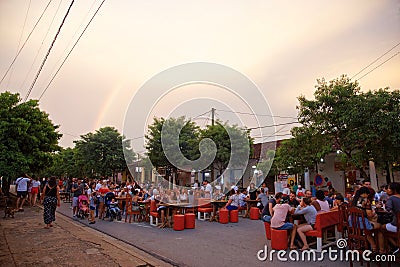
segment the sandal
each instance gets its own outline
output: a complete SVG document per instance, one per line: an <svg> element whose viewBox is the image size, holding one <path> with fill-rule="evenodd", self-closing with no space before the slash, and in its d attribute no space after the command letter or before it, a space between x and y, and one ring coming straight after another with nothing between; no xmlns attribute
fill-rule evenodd
<svg viewBox="0 0 400 267"><path fill-rule="evenodd" d="M309 246L308 246L301 248L301 251L305 251L310 249Z"/></svg>
<svg viewBox="0 0 400 267"><path fill-rule="evenodd" d="M290 246L290 250L297 250L299 248L296 246Z"/></svg>

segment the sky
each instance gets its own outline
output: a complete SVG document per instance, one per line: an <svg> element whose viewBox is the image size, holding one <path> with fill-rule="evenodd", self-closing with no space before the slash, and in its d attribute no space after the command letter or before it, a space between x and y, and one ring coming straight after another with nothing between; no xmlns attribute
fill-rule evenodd
<svg viewBox="0 0 400 267"><path fill-rule="evenodd" d="M209 62L228 67L244 75L257 86L265 99L264 109L269 116L256 117L244 113L254 113L259 109L256 94L249 98L215 84L187 84L178 86L172 90L165 88L165 93L152 105L151 110L140 111L146 114L146 123L151 123L153 117L184 116L193 118L202 127L211 121L211 108L216 108L216 119L253 127L271 125L280 125L261 136L257 129L252 132L256 142L265 141L271 136L277 139L287 138L297 115L298 96L303 95L312 99L317 79L333 80L346 73L350 78L400 42L400 0L276 1L215 1L211 0L195 1L147 1L122 0L105 2L40 100L40 108L45 111L63 134L59 145L70 148L79 136L106 126L116 127L122 134L130 104L142 87L160 73L176 66L196 62ZM44 14L0 85L0 92L8 91L20 94L22 99L26 96L71 1L53 0ZM39 0L0 0L0 79L4 75L49 1ZM55 43L30 94L28 99L38 99L102 1L75 1ZM400 89L400 55L394 56L400 49L400 44L353 79L357 79L363 91L389 87L393 90ZM146 127L138 124L140 131L144 134ZM136 127L134 119L129 122Z"/></svg>

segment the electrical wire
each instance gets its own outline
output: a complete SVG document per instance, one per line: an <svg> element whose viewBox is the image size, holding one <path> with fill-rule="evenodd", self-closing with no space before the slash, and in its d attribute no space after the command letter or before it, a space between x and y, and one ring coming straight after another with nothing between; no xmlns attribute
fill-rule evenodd
<svg viewBox="0 0 400 267"><path fill-rule="evenodd" d="M39 53L43 46L44 42L47 37L54 22L56 15L57 15L61 5L62 1L63 0L60 0L59 4L55 13L50 24L44 37L43 38L39 48L38 49L34 59L27 74L24 79L19 88L23 88L29 75L31 72L39 54Z"/></svg>
<svg viewBox="0 0 400 267"><path fill-rule="evenodd" d="M382 55L377 58L368 65L362 69L357 73L351 77L351 80L366 69L383 57L395 48L400 45L400 42L398 43ZM366 74L366 75L362 76L359 80L363 77L365 76L371 72L373 71L371 71ZM394 57L393 55L390 59ZM374 71L377 67L373 69ZM379 65L378 67L382 65L384 64ZM384 63L388 61L388 60L384 62ZM397 52L396 56L398 54Z"/></svg>
<svg viewBox="0 0 400 267"><path fill-rule="evenodd" d="M19 39L16 51L16 55L17 54L20 46L23 34L25 30L26 23L28 16L31 4L31 0L29 2L29 3L27 11L25 17L21 33ZM11 79L13 71L13 69L11 69L11 70L8 81L6 87L7 88L9 87L9 83Z"/></svg>
<svg viewBox="0 0 400 267"><path fill-rule="evenodd" d="M400 51L398 52L397 53L393 55L389 58L374 68L362 76L358 79L356 80L360 80L375 70L390 60L399 54L400 54Z"/></svg>
<svg viewBox="0 0 400 267"><path fill-rule="evenodd" d="M36 75L26 96L25 97L24 102L26 102L39 76L48 57L61 30L71 9L74 2L74 0L72 0L70 5L63 19L55 36L46 54L38 71Z"/></svg>
<svg viewBox="0 0 400 267"><path fill-rule="evenodd" d="M278 126L289 125L298 123L298 121L294 121L292 122L284 123L272 125L268 125L256 127L248 128L248 130L260 129L263 128L274 127Z"/></svg>
<svg viewBox="0 0 400 267"><path fill-rule="evenodd" d="M49 82L41 94L39 98L40 101L41 99L46 92L49 87L57 75L72 52L83 35L95 17L102 6L104 4L105 0L103 0L90 20L77 40L74 44L65 58L50 81Z"/></svg>
<svg viewBox="0 0 400 267"><path fill-rule="evenodd" d="M92 4L86 14L82 19L80 24L76 29L74 33L70 39L68 43L58 58L55 62L56 62L51 70L52 71L47 72L49 73L48 79L45 80L49 80L52 75L57 69L57 68L61 63L64 57L64 55L66 55L68 51L68 48L72 45L76 38L79 34L81 27L82 29L84 24L88 19L86 18L88 18L97 0L94 0Z"/></svg>
<svg viewBox="0 0 400 267"><path fill-rule="evenodd" d="M216 109L216 110L224 112L228 112L233 113L245 115L262 116L272 117L281 118L296 119L298 118L286 116L271 115L265 114L259 114L243 112L232 111L228 110L224 110Z"/></svg>
<svg viewBox="0 0 400 267"><path fill-rule="evenodd" d="M46 11L48 7L52 1L53 0L50 0L43 11L36 23L31 31L23 44L14 58L0 81L0 85L1 84L8 73L12 67L22 50L25 46L30 37L40 21Z"/></svg>

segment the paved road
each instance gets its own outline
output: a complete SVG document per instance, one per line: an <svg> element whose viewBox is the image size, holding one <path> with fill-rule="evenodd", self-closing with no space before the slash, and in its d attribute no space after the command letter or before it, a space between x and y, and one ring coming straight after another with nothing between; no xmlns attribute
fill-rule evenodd
<svg viewBox="0 0 400 267"><path fill-rule="evenodd" d="M220 224L215 222L201 221L196 220L196 229L186 229L183 231L175 231L172 229L161 229L151 226L147 223L129 223L113 221L113 222L99 220L91 227L150 253L155 256L163 259L177 266L211 266L215 267L236 266L264 266L268 265L279 266L298 266L298 264L304 265L304 262L279 262L275 256L273 263L268 260L264 261L260 261L257 257L257 252L262 249L267 245L270 249L270 241L266 241L264 227L262 221L239 218L239 223ZM306 262L309 267L319 266L342 266L348 262L332 262L326 259L322 262ZM68 216L73 220L70 204L63 204L59 211ZM75 219L83 224L89 226L86 220Z"/></svg>

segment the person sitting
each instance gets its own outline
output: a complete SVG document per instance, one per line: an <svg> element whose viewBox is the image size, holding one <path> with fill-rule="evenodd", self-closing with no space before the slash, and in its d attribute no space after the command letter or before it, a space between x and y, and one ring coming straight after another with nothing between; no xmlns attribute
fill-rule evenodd
<svg viewBox="0 0 400 267"><path fill-rule="evenodd" d="M170 198L170 194L167 192L166 192L162 194L160 201L160 205L158 206L157 211L161 219L161 224L159 227L159 228L163 228L165 227L167 222L166 217L166 213L167 207L162 203L170 203L172 202Z"/></svg>
<svg viewBox="0 0 400 267"><path fill-rule="evenodd" d="M387 194L389 197L386 203L385 208L388 212L390 212L394 215L392 220L393 221L382 226L382 228L390 232L394 232L396 233L399 226L399 222L397 220L396 214L400 212L400 183L396 182L394 182L388 185ZM395 249L394 253L397 253L400 249L397 247L396 240L389 238L389 242L393 244L397 249Z"/></svg>
<svg viewBox="0 0 400 267"><path fill-rule="evenodd" d="M306 190L305 193L305 197L307 197L311 199L312 201L316 200L315 196L314 198L312 192L310 190Z"/></svg>
<svg viewBox="0 0 400 267"><path fill-rule="evenodd" d="M283 196L289 196L290 195L290 191L291 191L287 184L285 184L282 192L283 194Z"/></svg>
<svg viewBox="0 0 400 267"><path fill-rule="evenodd" d="M247 189L248 194L248 198L251 200L256 200L257 198L257 188L256 188L254 183L250 183L249 187Z"/></svg>
<svg viewBox="0 0 400 267"><path fill-rule="evenodd" d="M230 196L228 201L226 205L225 204L225 208L229 210L229 211L233 210L237 210L240 204L239 203L239 196L233 187L230 191Z"/></svg>
<svg viewBox="0 0 400 267"><path fill-rule="evenodd" d="M306 221L306 223L298 225L297 228L297 233L298 233L303 244L303 246L300 250L305 250L309 249L309 245L308 245L305 233L314 229L314 224L315 226L317 212L315 208L311 203L311 199L306 197L304 198L303 198L300 205L298 205L298 206L294 212L294 215L304 215L304 217Z"/></svg>
<svg viewBox="0 0 400 267"><path fill-rule="evenodd" d="M325 196L325 195L324 191L320 190L319 189L316 193L316 200L312 201L311 205L312 204L314 206L318 213L321 212L331 211L330 210L330 209L328 201L326 201Z"/></svg>
<svg viewBox="0 0 400 267"><path fill-rule="evenodd" d="M289 196L289 205L292 207L297 207L299 204L300 206L300 203L299 201L296 197L296 193L293 191L292 190Z"/></svg>
<svg viewBox="0 0 400 267"><path fill-rule="evenodd" d="M339 205L340 206L344 203L345 203L344 197L339 193L337 193L335 197L333 203L333 207L329 210L334 211L335 211L339 209Z"/></svg>
<svg viewBox="0 0 400 267"><path fill-rule="evenodd" d="M267 206L265 206L262 212L262 218L264 222L268 222L270 223L274 212L273 209L273 208L278 202L279 204L283 196L283 194L282 192L278 192L275 196L275 197L269 200Z"/></svg>
<svg viewBox="0 0 400 267"><path fill-rule="evenodd" d="M242 189L241 193L239 195L239 203L240 207L244 208L246 207L246 203L245 200L247 196L246 191L246 189Z"/></svg>
<svg viewBox="0 0 400 267"><path fill-rule="evenodd" d="M301 187L303 186L299 185L298 186L296 193L296 196L300 198L304 197L305 195L305 190Z"/></svg>
<svg viewBox="0 0 400 267"><path fill-rule="evenodd" d="M116 217L117 217L118 220L121 220L122 216L121 215L121 211L118 205L118 203L115 198L112 198L111 202L109 204L110 214L111 218Z"/></svg>
<svg viewBox="0 0 400 267"><path fill-rule="evenodd" d="M257 207L262 211L264 207L268 205L268 197L266 193L264 192L264 188L260 188L260 192L257 197L257 200L261 202L257 203Z"/></svg>
<svg viewBox="0 0 400 267"><path fill-rule="evenodd" d="M353 201L351 205L352 207L356 207L360 209L364 212L365 220L366 230L380 229L381 225L377 222L378 216L372 208L372 202L374 198L374 193L367 187L363 186L357 191L354 197ZM367 231L366 234L367 239L371 246L372 252L377 252L377 247L374 239L372 236L371 232ZM379 247L380 249L380 253L384 253L384 239L382 233L378 232L377 236L378 236Z"/></svg>
<svg viewBox="0 0 400 267"><path fill-rule="evenodd" d="M280 203L277 203L273 208L273 215L271 219L271 228L273 228L277 230L292 230L290 236L290 248L293 249L297 249L294 245L294 240L296 231L296 227L297 226L292 223L288 222L286 222L286 218L289 213L293 210L293 208L289 206L288 201L289 203L289 198L288 196L284 196L283 198L282 196Z"/></svg>

